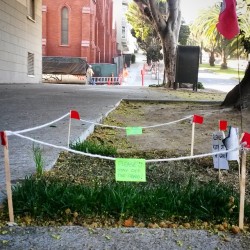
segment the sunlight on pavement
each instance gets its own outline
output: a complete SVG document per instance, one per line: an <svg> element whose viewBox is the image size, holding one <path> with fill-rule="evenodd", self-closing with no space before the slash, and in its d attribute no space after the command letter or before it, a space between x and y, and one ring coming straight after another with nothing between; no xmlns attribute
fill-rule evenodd
<svg viewBox="0 0 250 250"><path fill-rule="evenodd" d="M148 67L146 63L146 55L140 54L142 53L138 53L134 55L136 55L136 59L135 63L130 65L127 69L128 71L128 75L127 79L123 79L122 86L147 87L150 85L161 85L163 80L164 68L163 60L160 62L159 69L159 80L158 78L158 74L152 74L151 70L149 65ZM233 76L227 75L217 74L212 72L208 72L203 70L199 70L198 81L202 83L205 89L211 89L226 92L228 92L236 86L240 81L231 77ZM147 66L145 72L144 76L144 80L142 84L142 78L141 71L145 68L145 64Z"/></svg>

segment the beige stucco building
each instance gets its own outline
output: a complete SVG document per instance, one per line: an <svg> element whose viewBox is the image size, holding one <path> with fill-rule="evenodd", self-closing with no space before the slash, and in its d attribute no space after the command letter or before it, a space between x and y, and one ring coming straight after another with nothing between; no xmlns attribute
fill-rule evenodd
<svg viewBox="0 0 250 250"><path fill-rule="evenodd" d="M42 79L42 13L41 9L42 5L42 0L0 0L0 83L40 83Z"/></svg>
<svg viewBox="0 0 250 250"><path fill-rule="evenodd" d="M126 18L126 13L128 9L128 4L133 0L115 0L114 2L113 0L114 8L112 9L116 10L114 12L113 25L116 29L117 39L116 37L117 43L117 47L121 54L122 53L132 53L134 52L136 40L132 37L131 32L131 27L128 22Z"/></svg>

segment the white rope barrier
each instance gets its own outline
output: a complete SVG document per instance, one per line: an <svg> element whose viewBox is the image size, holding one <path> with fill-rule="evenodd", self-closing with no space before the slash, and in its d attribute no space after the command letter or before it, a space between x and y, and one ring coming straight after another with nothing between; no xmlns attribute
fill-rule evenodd
<svg viewBox="0 0 250 250"><path fill-rule="evenodd" d="M174 124L185 120L189 119L193 117L193 115L189 115L191 116L188 116L178 120L166 123L154 125L142 127L142 129L153 128L162 126Z"/></svg>
<svg viewBox="0 0 250 250"><path fill-rule="evenodd" d="M147 163L154 162L164 162L162 161L167 162L174 161L189 160L198 158L202 158L210 156L223 154L238 150L241 148L239 147L238 147L228 150L221 151L212 153L202 154L191 156L186 156L175 158L158 159L146 160Z"/></svg>
<svg viewBox="0 0 250 250"><path fill-rule="evenodd" d="M55 123L63 119L69 115L70 115L70 113L66 113L66 114L59 118L48 123L38 126L22 130L16 131L13 132L20 134L24 133L29 132L43 128ZM153 128L170 125L186 120L187 120L193 117L193 115L192 115L173 121L165 123L153 125L147 126L139 126L143 129ZM82 119L80 119L80 121L104 127L112 128L117 129L121 129L126 130L126 127L116 126L110 125L106 125L104 124L91 121ZM212 114L215 111L211 111L213 112L205 113L204 116L208 116ZM229 110L227 109L222 109L227 111Z"/></svg>
<svg viewBox="0 0 250 250"><path fill-rule="evenodd" d="M185 117L181 119L173 121L166 123L159 124L147 126L137 126L139 127L143 128L142 129L155 128L157 127L171 125L182 121L187 120L193 117L193 115L192 115ZM109 125L106 125L104 124L91 121L82 119L79 119L83 122L92 124L104 127L112 128L117 129L121 129L125 130L127 128L125 127ZM226 109L217 110L213 110L209 112L204 112L206 113L200 115L206 116L209 116L217 112L221 113L225 111L229 111L233 109L230 108L226 108ZM129 127L128 125L127 127Z"/></svg>
<svg viewBox="0 0 250 250"><path fill-rule="evenodd" d="M47 146L63 150L82 155L88 156L90 157L103 159L115 161L116 159L117 158L93 154L83 152L71 149L66 147L54 145L46 142L34 139L30 137L19 134L15 132L9 131L5 131L7 135L14 135L21 138L29 140L33 142L41 144ZM223 154L238 150L240 149L239 145L238 147L228 150L211 153L195 155L196 156L186 156L175 158L155 159L146 160L146 163L157 162L168 162L172 161L189 160L197 158L202 158L215 155Z"/></svg>
<svg viewBox="0 0 250 250"><path fill-rule="evenodd" d="M141 127L142 129L153 128L163 126L165 126L173 124L189 119L193 117L193 115L191 115L186 117L185 117L181 119L173 121L166 123L158 124L149 126L145 126ZM124 129L125 131L126 127L117 126L107 125L99 123L94 122L81 119L79 119L83 122L89 123L91 124L98 125L104 127L114 128L119 129Z"/></svg>
<svg viewBox="0 0 250 250"><path fill-rule="evenodd" d="M68 116L69 116L70 113L68 113L59 118L48 123L42 125L27 129L16 131L15 132L15 133L20 134L36 130L46 127L63 119Z"/></svg>
<svg viewBox="0 0 250 250"><path fill-rule="evenodd" d="M80 121L87 123L88 123L104 127L106 127L118 129L124 129L125 131L126 127L115 126L111 125L107 125L91 121L80 119Z"/></svg>
<svg viewBox="0 0 250 250"><path fill-rule="evenodd" d="M59 121L63 119L68 116L69 116L70 112L61 117L48 123L42 125L27 129L16 131L5 131L7 136L8 135L14 135L34 142L43 145L63 150L78 154L79 154L91 157L104 159L109 160L113 160L113 162L116 158L87 153L71 149L67 147L59 146L42 141L34 139L30 137L22 135L20 134L40 129L50 125ZM223 154L234 151L239 150L240 146L236 148L232 149L218 152L203 154L192 156L185 156L176 158L154 159L146 160L147 163L154 162L168 162L172 161L189 160L197 158L201 158L220 154ZM173 124L189 119L193 117L193 115L191 115L181 119L173 121L166 123L159 124L148 126L140 127L144 129L151 128L152 128L169 125ZM126 127L107 125L95 122L79 119L83 122L90 123L96 125L118 129L126 129ZM204 115L208 115L210 113L208 113Z"/></svg>
<svg viewBox="0 0 250 250"><path fill-rule="evenodd" d="M5 131L7 135L14 135L21 138L26 139L39 144L51 147L58 149L64 150L67 151L74 153L83 155L95 158L99 158L109 160L115 160L115 158L92 154L79 151L68 148L67 147L54 145L46 142L34 139L30 137L19 134L15 132L9 131Z"/></svg>

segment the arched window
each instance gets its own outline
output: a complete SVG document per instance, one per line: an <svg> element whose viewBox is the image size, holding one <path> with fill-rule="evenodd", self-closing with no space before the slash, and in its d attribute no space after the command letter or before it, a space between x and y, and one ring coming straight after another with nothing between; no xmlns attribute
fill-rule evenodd
<svg viewBox="0 0 250 250"><path fill-rule="evenodd" d="M69 21L68 14L68 9L67 7L63 7L61 11L61 44L64 45L68 45L68 28L69 24L68 26Z"/></svg>

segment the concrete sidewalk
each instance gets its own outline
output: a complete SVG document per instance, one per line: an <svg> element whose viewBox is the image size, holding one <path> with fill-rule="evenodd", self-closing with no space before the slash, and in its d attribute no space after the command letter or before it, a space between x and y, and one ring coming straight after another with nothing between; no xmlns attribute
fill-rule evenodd
<svg viewBox="0 0 250 250"><path fill-rule="evenodd" d="M150 89L146 87L118 86L98 86L47 84L41 84L37 85L31 84L0 84L0 131L8 130L13 131L17 131L42 125L52 121L66 114L71 110L78 110L82 119L90 121L99 121L119 103L122 98L143 99L157 99L169 100L169 95L156 89ZM20 179L35 172L35 166L32 149L33 143L15 136L9 136L9 152L11 171L11 178L14 183ZM48 127L24 134L38 140L60 146L67 146L69 123L69 118L66 118L61 121ZM91 129L91 124L72 120L71 136L70 140L76 140ZM42 146L45 163L46 168L50 168L54 163L60 150L50 148L46 146ZM0 155L0 202L5 196L5 181L4 164L3 149L1 146Z"/></svg>
<svg viewBox="0 0 250 250"><path fill-rule="evenodd" d="M130 65L131 66L127 68L128 70L128 78L121 84L124 86L135 86L137 87L142 86L142 81L141 70L145 69L146 65L146 69L150 69L150 66L147 66L146 59L146 55L145 55L138 53L136 55L136 59L135 63ZM164 69L164 67L163 62L160 62L159 69L159 75L157 74L153 75L151 70L145 70L143 85L144 86L155 85L162 84Z"/></svg>
<svg viewBox="0 0 250 250"><path fill-rule="evenodd" d="M201 82L206 89L210 89L219 91L228 92L232 89L239 83L239 80L234 78L228 74L219 74L200 68L198 74L198 82ZM138 53L136 55L136 60L135 64L131 64L131 65L128 69L129 75L127 81L122 83L125 86L142 86L141 70L143 69L146 64L146 55ZM153 75L151 71L145 71L144 80L144 86L155 85L161 85L163 81L164 69L164 65L162 60L159 67L159 74ZM149 68L151 67L146 67Z"/></svg>

